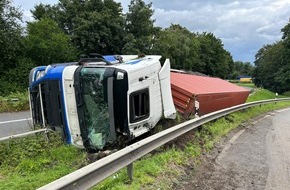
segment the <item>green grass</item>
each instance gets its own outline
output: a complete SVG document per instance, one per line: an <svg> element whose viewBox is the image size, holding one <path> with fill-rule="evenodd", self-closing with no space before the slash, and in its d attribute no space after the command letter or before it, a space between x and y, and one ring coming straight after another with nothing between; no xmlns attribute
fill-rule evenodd
<svg viewBox="0 0 290 190"><path fill-rule="evenodd" d="M252 88L256 88L255 84L253 83L249 83L237 82L239 83L235 83L239 86L249 87Z"/></svg>
<svg viewBox="0 0 290 190"><path fill-rule="evenodd" d="M170 167L164 168L169 163L183 163L183 155L178 151L173 148L158 154L153 155L153 156L149 154L137 162L134 163L134 171L133 175L134 175L132 184L129 180L126 173L126 169L121 170L101 183L96 187L92 189L104 190L109 189L117 189L121 190L134 189L141 189L145 188L153 189L157 189L161 186L166 189L170 189L170 184L168 187L168 183L164 183L165 177L172 176L177 176L180 174L178 170L174 170ZM159 184L155 184L157 178L160 183Z"/></svg>
<svg viewBox="0 0 290 190"><path fill-rule="evenodd" d="M5 97L0 96L0 113L7 112L15 112L19 111L28 110L29 108L29 103L28 96L27 92L15 92L17 93L12 93L9 95Z"/></svg>
<svg viewBox="0 0 290 190"><path fill-rule="evenodd" d="M50 142L47 141L43 134L41 134L24 138L10 140L0 143L0 190L13 189L35 189L48 183L77 169L86 164L86 153L72 146L64 145L58 134L51 133L50 136Z"/></svg>
<svg viewBox="0 0 290 190"><path fill-rule="evenodd" d="M276 97L275 93L274 93L270 91L265 89L261 89L257 88L256 90L255 88L254 94L249 96L247 100L247 102L259 101L260 100L275 99ZM282 95L278 95L278 98L285 98L288 96Z"/></svg>
<svg viewBox="0 0 290 190"><path fill-rule="evenodd" d="M198 131L188 133L150 153L134 163L133 182L130 182L127 176L126 168L121 170L108 178L93 188L98 190L113 189L121 190L140 189L171 189L179 185L180 176L189 175L185 170L194 171L200 161L200 156L204 153L210 151L219 140L230 131L236 128L250 119L272 110L288 107L290 106L290 102L280 102L247 109L227 116L206 124ZM87 154L84 152L71 146L64 145L58 135L51 135L51 142L46 142L42 134L21 139L12 140L0 143L0 189L35 189L71 172L87 164ZM253 95L249 97L248 101L252 101L264 99L273 98L274 93L264 90L259 89ZM178 121L182 121L180 117Z"/></svg>

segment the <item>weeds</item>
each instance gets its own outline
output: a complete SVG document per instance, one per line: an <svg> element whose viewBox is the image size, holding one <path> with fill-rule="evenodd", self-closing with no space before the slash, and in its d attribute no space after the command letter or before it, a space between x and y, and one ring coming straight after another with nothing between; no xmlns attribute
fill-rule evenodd
<svg viewBox="0 0 290 190"><path fill-rule="evenodd" d="M29 103L28 96L27 92L21 92L23 93L17 92L16 93L12 93L9 95L5 97L0 96L0 113L7 112L15 112L19 111L28 110L29 108Z"/></svg>
<svg viewBox="0 0 290 190"><path fill-rule="evenodd" d="M52 180L54 180L77 169L86 164L86 153L72 146L64 145L60 136L56 133L50 134L49 143L46 139L43 134L38 134L33 136L5 141L0 143L0 176L4 176L6 177L0 178L0 182L1 184L0 189L34 189L46 184Z"/></svg>

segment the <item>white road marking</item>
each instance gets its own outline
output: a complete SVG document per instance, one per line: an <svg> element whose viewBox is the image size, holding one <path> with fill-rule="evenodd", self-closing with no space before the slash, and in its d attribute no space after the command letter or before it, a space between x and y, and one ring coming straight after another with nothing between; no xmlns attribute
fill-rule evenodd
<svg viewBox="0 0 290 190"><path fill-rule="evenodd" d="M252 125L255 125L265 119L269 117L271 117L271 115L268 115L264 116L264 117L257 120L258 121L254 121L253 120Z"/></svg>
<svg viewBox="0 0 290 190"><path fill-rule="evenodd" d="M32 120L32 118L28 118L24 119L12 120L0 122L0 126L2 124L12 123L16 122L27 121Z"/></svg>
<svg viewBox="0 0 290 190"><path fill-rule="evenodd" d="M230 139L228 143L227 143L222 151L219 155L216 160L218 163L218 160L222 159L225 155L225 154L229 149L233 143L237 140L239 136L243 134L245 131L245 129L243 129L241 130Z"/></svg>
<svg viewBox="0 0 290 190"><path fill-rule="evenodd" d="M290 110L290 108L285 108L287 109L285 109L275 111L279 113Z"/></svg>
<svg viewBox="0 0 290 190"><path fill-rule="evenodd" d="M245 132L245 129L243 129L241 130L230 139L228 143L224 146L224 148L217 158L216 160L217 162L224 157L226 152L228 151L232 144L234 144L234 143L238 138L241 135ZM255 125L261 121L267 118L273 116L271 115L268 115L264 116L265 117L259 119L259 120L252 122L253 125Z"/></svg>

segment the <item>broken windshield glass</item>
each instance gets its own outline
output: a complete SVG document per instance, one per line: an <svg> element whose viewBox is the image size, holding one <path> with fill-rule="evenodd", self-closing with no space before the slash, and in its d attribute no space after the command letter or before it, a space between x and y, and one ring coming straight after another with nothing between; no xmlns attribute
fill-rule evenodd
<svg viewBox="0 0 290 190"><path fill-rule="evenodd" d="M108 104L105 100L105 95L106 91L104 86L104 74L107 68L84 68L81 70L82 92L82 97L84 101L84 116L86 131L87 139L82 140L89 140L90 146L94 149L102 149L105 145L109 137L110 132L109 119L109 113Z"/></svg>

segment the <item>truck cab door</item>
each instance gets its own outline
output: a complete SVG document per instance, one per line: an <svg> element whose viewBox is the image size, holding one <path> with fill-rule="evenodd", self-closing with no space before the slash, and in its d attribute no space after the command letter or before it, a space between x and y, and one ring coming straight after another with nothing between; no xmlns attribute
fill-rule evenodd
<svg viewBox="0 0 290 190"><path fill-rule="evenodd" d="M168 59L166 59L164 64L159 73L160 89L161 89L162 99L163 110L163 114L165 118L174 119L176 118L176 110L174 106L171 89L170 78L170 60Z"/></svg>

